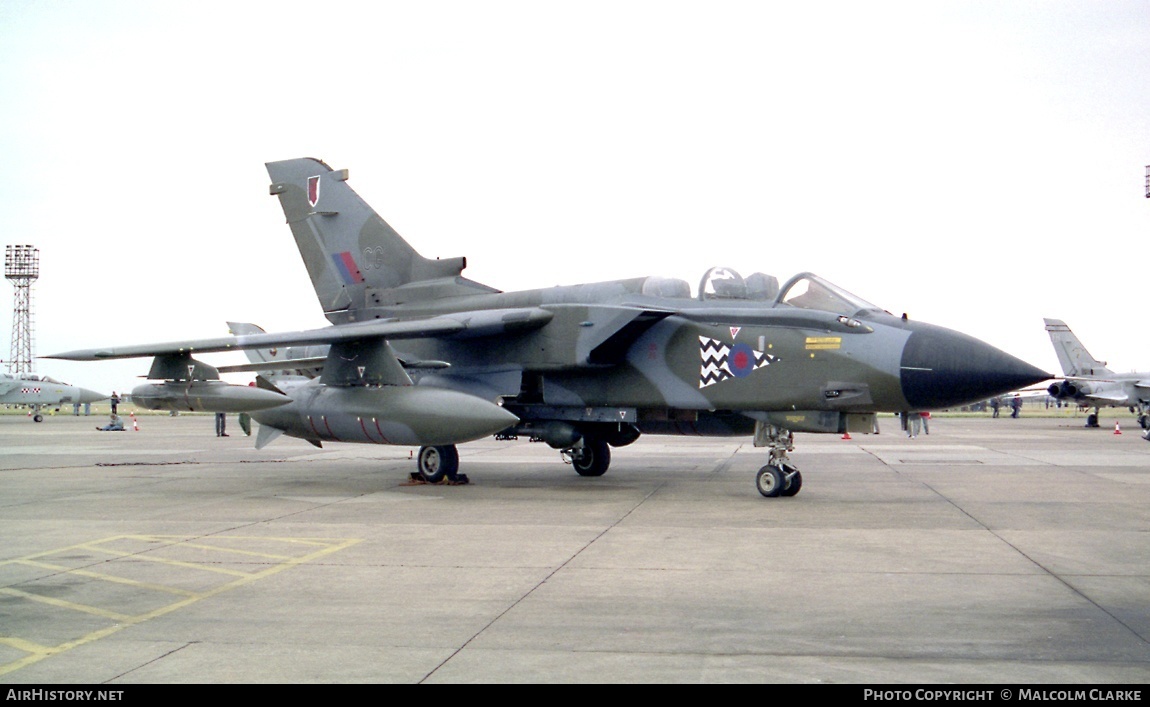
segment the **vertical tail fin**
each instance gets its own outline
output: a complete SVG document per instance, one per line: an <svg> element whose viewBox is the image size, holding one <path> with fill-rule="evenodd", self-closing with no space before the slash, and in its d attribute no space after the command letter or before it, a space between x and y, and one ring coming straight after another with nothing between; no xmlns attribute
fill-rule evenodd
<svg viewBox="0 0 1150 707"><path fill-rule="evenodd" d="M454 278L458 280L466 264L465 258L434 260L421 256L347 184L348 170L335 171L318 159L304 158L266 163L272 182L269 193L277 195L328 321L339 323L371 317L364 310L398 304L408 299L394 296L394 290L416 283ZM453 294L449 285L447 289L423 290L422 298ZM467 290L474 292L474 282Z"/></svg>
<svg viewBox="0 0 1150 707"><path fill-rule="evenodd" d="M1114 374L1106 366L1106 362L1096 360L1085 348L1077 337L1063 321L1056 319L1044 318L1045 327L1050 337L1059 361L1065 375L1069 377L1082 376L1106 376Z"/></svg>

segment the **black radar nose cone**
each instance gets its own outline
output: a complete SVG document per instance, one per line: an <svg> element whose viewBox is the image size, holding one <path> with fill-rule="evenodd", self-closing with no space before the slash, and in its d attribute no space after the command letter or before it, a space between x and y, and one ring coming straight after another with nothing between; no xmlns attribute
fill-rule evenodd
<svg viewBox="0 0 1150 707"><path fill-rule="evenodd" d="M1051 378L1050 374L983 342L964 334L943 328L916 322L904 348L901 363L901 384L904 396L912 409L939 409L977 402Z"/></svg>

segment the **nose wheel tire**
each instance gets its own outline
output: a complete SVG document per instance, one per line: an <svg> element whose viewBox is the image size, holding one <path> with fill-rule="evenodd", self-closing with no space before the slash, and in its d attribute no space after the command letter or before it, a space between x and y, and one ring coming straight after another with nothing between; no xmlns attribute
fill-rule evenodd
<svg viewBox="0 0 1150 707"><path fill-rule="evenodd" d="M789 471L794 472L789 475L788 482L780 495L786 497L792 497L800 492L802 485L802 478L801 473L796 469L791 468Z"/></svg>
<svg viewBox="0 0 1150 707"><path fill-rule="evenodd" d="M790 497L798 493L802 485L801 473L795 468L787 466L782 467L771 465L766 465L759 470L756 477L756 488L762 496L772 498L781 496Z"/></svg>
<svg viewBox="0 0 1150 707"><path fill-rule="evenodd" d="M779 496L783 490L785 483L784 477L782 472L778 467L772 466L764 466L758 472L756 479L756 486L760 494L765 497L771 498Z"/></svg>
<svg viewBox="0 0 1150 707"><path fill-rule="evenodd" d="M426 482L432 484L441 482L445 478L455 478L459 464L458 449L453 445L444 446L425 446L420 448L417 460L418 475Z"/></svg>

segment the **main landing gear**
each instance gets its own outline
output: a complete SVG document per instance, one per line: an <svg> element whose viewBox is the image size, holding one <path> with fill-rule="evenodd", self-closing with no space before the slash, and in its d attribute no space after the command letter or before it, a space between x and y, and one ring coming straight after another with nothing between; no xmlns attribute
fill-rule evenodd
<svg viewBox="0 0 1150 707"><path fill-rule="evenodd" d="M756 488L762 496L770 498L782 496L787 497L795 496L800 490L802 485L801 472L791 464L787 453L793 450L793 434L788 430L768 424L758 423L755 431L754 446L768 448L768 463L758 471L755 482Z"/></svg>
<svg viewBox="0 0 1150 707"><path fill-rule="evenodd" d="M1150 414L1148 414L1144 406L1140 405L1139 407L1129 407L1130 412L1137 415L1137 420L1140 427L1144 430L1150 430ZM1093 412L1087 415L1085 427L1090 428L1096 428L1100 427L1099 418L1100 409L1095 407Z"/></svg>
<svg viewBox="0 0 1150 707"><path fill-rule="evenodd" d="M455 445L443 446L424 446L420 448L417 457L417 471L410 474L413 480L431 484L447 483L452 484L469 484L468 476L458 473L459 461L458 451ZM565 461L571 464L580 476L589 477L600 477L608 470L611 459L610 447L607 441L597 437L583 436L575 446L563 449L561 453Z"/></svg>
<svg viewBox="0 0 1150 707"><path fill-rule="evenodd" d="M445 482L455 484L465 484L469 482L466 475L458 474L459 460L458 451L456 445L444 445L442 446L425 446L420 448L417 457L417 471L411 474L413 480L419 480L431 484L437 484Z"/></svg>
<svg viewBox="0 0 1150 707"><path fill-rule="evenodd" d="M611 457L609 444L604 440L594 437L583 436L576 446L561 450L564 461L571 464L580 476L589 477L595 477L602 476L607 470L610 464Z"/></svg>

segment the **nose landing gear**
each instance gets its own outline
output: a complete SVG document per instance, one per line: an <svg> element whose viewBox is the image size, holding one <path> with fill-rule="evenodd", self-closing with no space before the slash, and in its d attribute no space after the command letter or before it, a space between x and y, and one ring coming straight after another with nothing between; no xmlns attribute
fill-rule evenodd
<svg viewBox="0 0 1150 707"><path fill-rule="evenodd" d="M782 496L789 497L796 495L802 487L802 476L798 469L790 463L787 453L793 450L793 435L790 431L780 427L759 423L756 427L754 443L757 447L767 447L769 459L767 464L758 471L755 482L756 488L762 496L770 498Z"/></svg>

